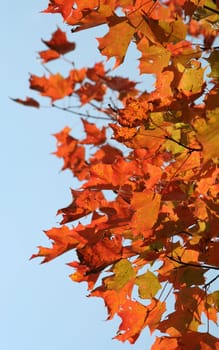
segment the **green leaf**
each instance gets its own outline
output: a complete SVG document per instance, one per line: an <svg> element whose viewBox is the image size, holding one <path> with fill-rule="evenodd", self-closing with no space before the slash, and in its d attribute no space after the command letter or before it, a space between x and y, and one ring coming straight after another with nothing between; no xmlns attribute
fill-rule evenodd
<svg viewBox="0 0 219 350"><path fill-rule="evenodd" d="M136 284L137 284L139 288L138 289L139 297L143 299L152 299L162 287L158 280L157 276L152 273L153 272L147 271L145 274L141 275L136 278Z"/></svg>
<svg viewBox="0 0 219 350"><path fill-rule="evenodd" d="M127 260L126 259L122 259L114 265L113 269L114 275L111 276L104 279L104 283L107 288L107 289L114 290L119 290L123 288L129 281L135 277L135 272L133 268L131 263Z"/></svg>

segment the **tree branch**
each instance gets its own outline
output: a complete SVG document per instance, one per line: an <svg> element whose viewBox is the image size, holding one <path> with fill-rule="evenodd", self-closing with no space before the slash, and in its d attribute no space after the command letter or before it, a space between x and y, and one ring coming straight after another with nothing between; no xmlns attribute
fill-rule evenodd
<svg viewBox="0 0 219 350"><path fill-rule="evenodd" d="M190 262L192 263L187 263L180 260L174 258L174 257L167 255L166 255L168 259L177 263L185 266L189 266L193 267L206 269L219 270L219 267L214 266L205 264L198 264L194 263Z"/></svg>
<svg viewBox="0 0 219 350"><path fill-rule="evenodd" d="M78 112L71 110L67 107L61 107L53 103L52 106L53 107L60 110L73 114L77 115L78 116L87 117L87 118L103 120L108 120L109 122L110 118L104 117L100 117L89 114L84 113L80 112Z"/></svg>
<svg viewBox="0 0 219 350"><path fill-rule="evenodd" d="M183 144L179 141L176 140L169 136L165 135L164 137L166 137L164 138L174 142L179 145L185 148L186 149L187 149L191 152L199 152L203 150L203 148L202 147L198 148L195 148L187 146Z"/></svg>

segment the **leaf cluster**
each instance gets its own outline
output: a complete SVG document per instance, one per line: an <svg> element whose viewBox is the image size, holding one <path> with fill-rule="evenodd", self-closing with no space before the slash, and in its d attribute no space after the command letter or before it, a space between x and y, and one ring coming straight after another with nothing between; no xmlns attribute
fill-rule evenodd
<svg viewBox="0 0 219 350"><path fill-rule="evenodd" d="M151 350L171 349L219 349L218 339L211 334L211 323L217 324L219 293L215 286L219 276L219 170L218 166L219 112L219 76L218 53L213 44L217 41L219 16L217 6L210 1L184 0L155 1L151 0L50 0L45 13L59 13L74 33L104 24L108 29L107 34L98 39L99 50L104 57L115 59L115 67L123 64L130 42L134 43L141 56L139 60L139 78L147 79L146 74L154 74L156 81L152 92L137 90L137 83L126 78L114 75L102 61L90 68L76 69L69 60L70 69L66 78L60 72L54 74L47 69L47 74L41 77L30 75L30 88L49 98L51 106L83 117L84 137L74 138L68 126L55 135L57 142L56 156L63 159L63 170L68 169L81 184L80 188L72 190L72 201L67 207L57 210L62 217L60 225L45 232L52 244L50 248L41 247L33 257L43 257L43 262L47 262L70 250L76 250L78 260L68 263L74 270L70 277L75 282L86 282L91 296L102 297L108 311L108 319L112 319L116 314L122 319L115 339L134 343L144 328L149 327L151 333L158 329L161 335L156 338ZM67 60L64 55L76 49L74 42L68 41L66 34L58 28L49 41L42 40L48 48L38 54L45 65L55 59ZM55 102L67 98L76 99L81 112L69 104L64 108ZM29 97L25 100L15 99L18 103L39 108L41 103ZM174 296L174 311L169 310L167 301L170 294ZM83 109L85 105L92 106L94 114L84 114ZM200 331L204 315L207 320L205 333ZM102 124L90 122L92 118L101 120Z"/></svg>

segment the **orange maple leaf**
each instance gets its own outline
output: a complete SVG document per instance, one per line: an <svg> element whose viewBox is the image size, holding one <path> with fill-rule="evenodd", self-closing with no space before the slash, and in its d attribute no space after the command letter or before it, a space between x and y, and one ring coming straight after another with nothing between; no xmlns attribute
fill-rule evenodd
<svg viewBox="0 0 219 350"><path fill-rule="evenodd" d="M149 236L153 234L149 229L152 229L157 220L160 207L160 203L161 197L159 194L155 194L151 191L148 190L144 192L134 192L132 198L131 203L134 213L131 221L131 225L135 233L138 234L140 233L144 235Z"/></svg>
<svg viewBox="0 0 219 350"><path fill-rule="evenodd" d="M48 78L44 76L43 77L39 77L35 75L31 75L30 78L30 87L31 89L39 91L42 96L46 96L51 98L52 101L58 100L63 98L72 94L73 90L73 83L70 77L66 78L65 78L60 74L58 73L54 75L50 75Z"/></svg>
<svg viewBox="0 0 219 350"><path fill-rule="evenodd" d="M117 18L115 16L109 24L109 32L102 38L98 38L99 44L99 49L102 55L106 55L108 59L114 56L116 60L115 65L115 68L122 63L126 54L129 45L134 34L135 30L126 20Z"/></svg>
<svg viewBox="0 0 219 350"><path fill-rule="evenodd" d="M60 55L57 51L53 50L47 50L39 52L40 57L43 61L43 63L46 63L52 60L56 59L60 57Z"/></svg>
<svg viewBox="0 0 219 350"><path fill-rule="evenodd" d="M98 145L103 144L106 140L106 129L104 126L101 130L97 128L95 124L94 123L90 123L87 121L83 119L82 120L84 127L84 129L87 135L88 136L79 143L85 144L89 144Z"/></svg>
<svg viewBox="0 0 219 350"><path fill-rule="evenodd" d="M147 325L145 325L145 321L147 314L147 307L136 301L128 300L123 304L122 304L119 312L118 313L119 317L121 317L122 321L122 322L119 327L118 335L115 336L115 339L117 339L124 342L124 341L128 340L131 344L135 343L144 327Z"/></svg>
<svg viewBox="0 0 219 350"><path fill-rule="evenodd" d="M68 17L71 14L73 5L74 4L74 0L49 0L48 8L42 11L45 13L60 13L63 17L66 21Z"/></svg>
<svg viewBox="0 0 219 350"><path fill-rule="evenodd" d="M86 239L79 235L77 231L74 229L70 229L66 226L63 226L59 228L53 228L49 230L45 231L45 233L52 242L52 246L51 248L39 247L39 251L37 254L33 254L31 258L42 257L44 257L43 263L47 262L53 259L71 249L78 247L82 247L86 244Z"/></svg>

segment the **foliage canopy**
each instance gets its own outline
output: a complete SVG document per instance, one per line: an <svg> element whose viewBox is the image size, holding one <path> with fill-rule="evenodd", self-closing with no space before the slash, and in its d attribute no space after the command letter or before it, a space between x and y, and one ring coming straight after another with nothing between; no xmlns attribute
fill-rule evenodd
<svg viewBox="0 0 219 350"><path fill-rule="evenodd" d="M80 188L72 190L72 201L68 207L57 210L62 217L60 225L45 232L52 243L51 248L39 247L39 252L32 257L43 257L43 262L47 262L70 250L76 250L78 260L68 263L74 270L70 277L75 282L86 282L91 296L102 297L108 311L108 319L112 319L116 313L122 320L115 339L134 343L144 328L149 326L150 332L159 331L151 350L208 349L219 349L219 341L211 332L211 322L217 324L217 314L219 306L219 290L215 287L219 276L219 170L218 166L219 150L219 51L216 45L219 26L219 16L218 3L207 0L50 0L45 13L58 13L71 28L73 33L102 25L107 26L108 32L98 40L99 52L108 59L114 58L116 67L126 63L125 58L130 43L134 43L141 56L139 60L139 75L136 80L147 80L147 74L153 74L156 79L153 91L139 91L137 82L116 75L116 69L107 69L105 62L96 62L92 68L77 68L69 61L70 69L66 78L59 72L54 74L50 70L43 76L30 75L30 88L50 99L51 106L82 117L85 136L78 139L72 136L70 127L66 127L55 135L57 142L56 156L63 159L63 170L67 168L80 183ZM65 33L59 27L49 40L42 40L47 48L38 54L45 65L52 60L62 59L75 48L75 43L68 39ZM41 105L35 98L29 97L25 100L15 99L19 103L37 108ZM174 297L173 311L168 309L168 298L171 293ZM79 101L80 110L71 107L71 99ZM83 111L84 106L90 106L91 113L87 115ZM63 99L68 102L63 108L57 101ZM199 330L204 320L206 324L204 332Z"/></svg>

